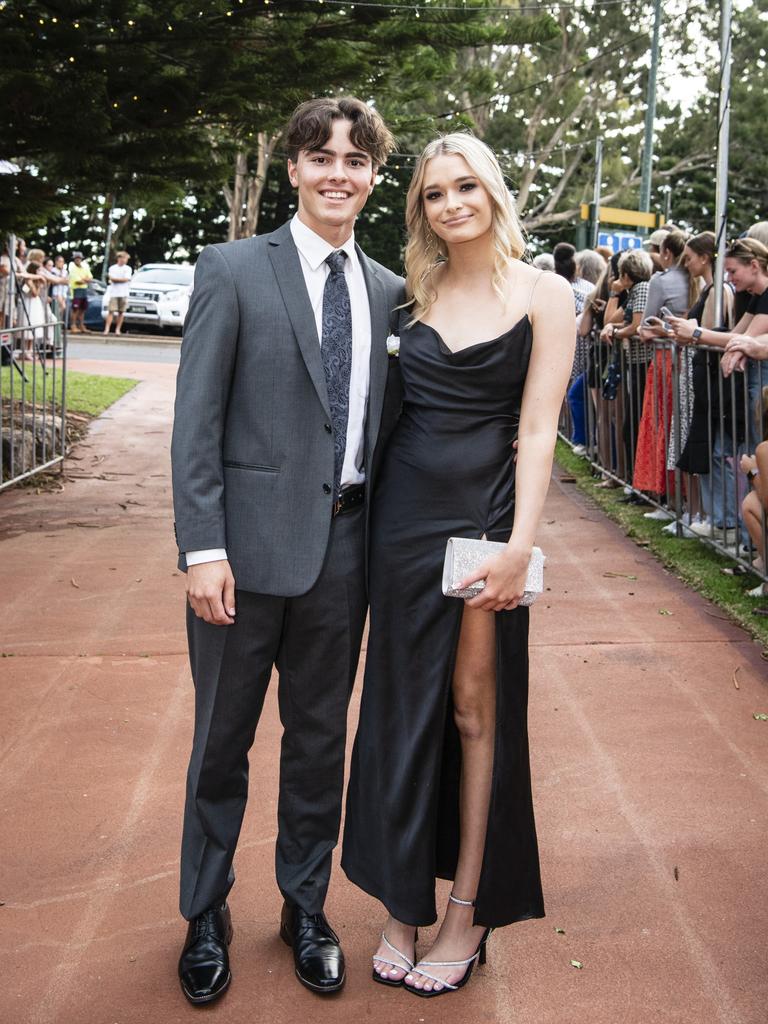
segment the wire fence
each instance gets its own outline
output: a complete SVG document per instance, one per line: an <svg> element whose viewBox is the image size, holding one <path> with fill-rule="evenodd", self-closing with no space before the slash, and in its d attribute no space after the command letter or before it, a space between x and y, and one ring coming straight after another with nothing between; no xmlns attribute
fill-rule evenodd
<svg viewBox="0 0 768 1024"><path fill-rule="evenodd" d="M743 370L724 378L721 368L722 349L704 345L681 345L661 339L650 342L602 342L595 333L588 340L584 358L573 379L561 417L560 434L580 454L589 460L604 487L624 486L627 501L645 502L655 510L652 517L669 521L666 530L679 538L694 538L717 549L766 581L768 481L760 478L754 454L768 436L768 363L750 359Z"/></svg>
<svg viewBox="0 0 768 1024"><path fill-rule="evenodd" d="M0 302L0 491L43 471L63 465L66 449L66 353L67 343L65 318L57 315L57 304L51 305L46 286L36 281L29 282L14 257L15 245L11 237L7 246L8 258L3 263L2 288Z"/></svg>

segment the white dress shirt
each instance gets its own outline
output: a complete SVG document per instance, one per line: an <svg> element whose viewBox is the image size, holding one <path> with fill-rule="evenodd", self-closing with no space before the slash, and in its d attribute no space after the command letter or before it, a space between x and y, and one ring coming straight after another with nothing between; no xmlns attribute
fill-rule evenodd
<svg viewBox="0 0 768 1024"><path fill-rule="evenodd" d="M318 338L322 344L322 312L325 283L331 269L325 261L332 252L343 250L346 254L344 270L350 297L352 328L352 354L346 448L341 477L341 489L364 483L364 430L370 379L371 326L369 301L362 268L355 247L353 234L339 247L332 246L303 223L297 213L291 221L290 230L299 255L302 272L315 319ZM209 549L186 552L187 566L227 558L226 549Z"/></svg>

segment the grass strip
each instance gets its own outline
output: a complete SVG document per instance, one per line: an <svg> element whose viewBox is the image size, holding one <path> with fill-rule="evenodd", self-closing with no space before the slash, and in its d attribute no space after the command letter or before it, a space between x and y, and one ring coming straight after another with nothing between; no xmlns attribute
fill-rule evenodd
<svg viewBox="0 0 768 1024"><path fill-rule="evenodd" d="M87 374L75 371L67 371L67 411L98 416L139 382L132 379ZM61 404L62 375L57 368L54 394L53 375L50 369L46 380L40 366L36 368L33 387L33 374L30 363L25 363L25 372L28 379L24 387L26 401L31 404L33 396L39 407L45 393L46 407L50 410L52 401L55 401L57 412ZM22 380L12 366L0 367L0 389L5 400L11 397L11 373L14 373L13 394L15 402L22 399Z"/></svg>
<svg viewBox="0 0 768 1024"><path fill-rule="evenodd" d="M574 478L579 489L588 496L601 511L620 526L627 536L639 542L683 582L716 605L760 642L768 648L768 617L756 616L753 609L768 606L768 597L761 599L750 598L745 592L760 583L760 578L752 574L734 577L723 575L720 569L736 563L697 539L679 539L663 532L664 522L644 519L644 513L654 509L649 505L629 505L621 503L623 488L603 489L597 486L600 480L594 476L589 461L574 455L567 443L557 439L556 459L561 469Z"/></svg>

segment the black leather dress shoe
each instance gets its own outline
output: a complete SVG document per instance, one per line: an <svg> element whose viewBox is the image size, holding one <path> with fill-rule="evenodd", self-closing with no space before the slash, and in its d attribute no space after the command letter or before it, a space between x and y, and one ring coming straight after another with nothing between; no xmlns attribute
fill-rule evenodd
<svg viewBox="0 0 768 1024"><path fill-rule="evenodd" d="M179 962L178 972L183 993L192 1004L199 1005L213 1002L225 992L231 981L228 950L233 934L230 911L225 903L218 907L210 909L190 921L186 939Z"/></svg>
<svg viewBox="0 0 768 1024"><path fill-rule="evenodd" d="M338 937L326 920L324 913L309 914L298 907L285 903L282 910L280 936L293 950L296 975L301 983L311 990L321 994L338 992L343 986L345 981L345 961Z"/></svg>

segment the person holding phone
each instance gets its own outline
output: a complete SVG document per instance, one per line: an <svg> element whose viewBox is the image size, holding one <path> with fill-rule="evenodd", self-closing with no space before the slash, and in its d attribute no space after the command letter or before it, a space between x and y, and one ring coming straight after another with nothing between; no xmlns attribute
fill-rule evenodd
<svg viewBox="0 0 768 1024"><path fill-rule="evenodd" d="M661 241L659 255L664 269L650 280L644 318L638 333L642 342L647 345L652 358L648 367L642 413L640 419L632 485L663 502L673 485L668 456L672 431L672 348L657 346L654 354L650 347L658 338L673 340L671 317L685 313L698 299L699 287L697 279L691 276L683 260L686 238L681 231L668 232ZM648 518L669 518L665 512L659 510L647 513Z"/></svg>

